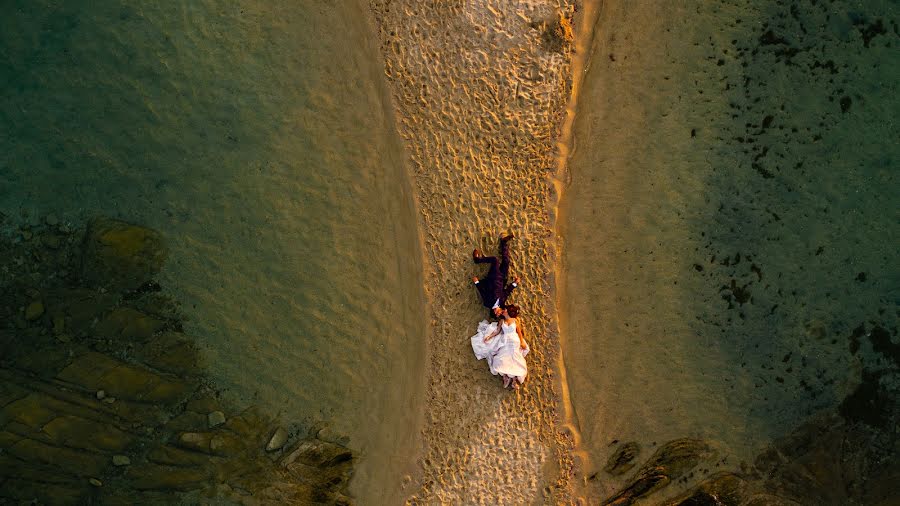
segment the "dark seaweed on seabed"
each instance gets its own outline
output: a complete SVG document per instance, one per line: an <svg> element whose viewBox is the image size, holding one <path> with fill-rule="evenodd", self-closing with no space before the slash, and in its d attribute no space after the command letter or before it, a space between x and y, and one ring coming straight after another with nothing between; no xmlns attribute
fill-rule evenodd
<svg viewBox="0 0 900 506"><path fill-rule="evenodd" d="M687 125L693 142L712 142L716 174L706 195L715 222L697 222L698 257L687 263L694 275L708 280L708 294L697 301L698 333L717 327L723 344L747 370L746 353L766 353L771 362L747 373L758 387L778 388L802 394L806 420L734 472L724 462L702 463L691 473L670 472L668 468L695 454L659 451L636 471L623 488L603 503L623 505L646 499L675 480L686 484L696 471L706 479L664 505L772 504L888 504L900 497L900 456L896 428L900 422L900 339L898 335L900 262L896 249L897 223L890 220L896 205L897 130L884 111L899 110L896 73L900 65L896 4L803 0L753 3L749 10L762 15L762 23L751 26L746 19L735 19L726 29L744 34L721 46L710 39L711 48L720 55L709 59L710 75L722 66L733 70L721 82L729 107L716 139L704 139L710 130ZM841 135L849 126L861 125L867 134L851 145ZM866 199L855 201L833 189L848 191L851 186L865 192ZM842 398L835 398L839 383L855 384ZM614 454L624 461L634 453L621 448ZM773 260L775 254L794 261L791 265ZM825 230L825 234L813 235L811 229ZM615 461L606 472L617 469Z"/></svg>

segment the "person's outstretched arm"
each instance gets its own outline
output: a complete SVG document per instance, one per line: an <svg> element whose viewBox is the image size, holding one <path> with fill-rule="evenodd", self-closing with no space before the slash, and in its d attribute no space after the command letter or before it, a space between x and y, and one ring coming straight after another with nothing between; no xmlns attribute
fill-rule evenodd
<svg viewBox="0 0 900 506"><path fill-rule="evenodd" d="M507 285L504 289L505 294L505 298L508 298L514 289L517 288L520 280L518 276L516 277L515 277L512 283Z"/></svg>
<svg viewBox="0 0 900 506"><path fill-rule="evenodd" d="M497 327L493 333L492 333L488 336L484 338L484 342L486 343L501 332L502 330L499 324L498 323Z"/></svg>

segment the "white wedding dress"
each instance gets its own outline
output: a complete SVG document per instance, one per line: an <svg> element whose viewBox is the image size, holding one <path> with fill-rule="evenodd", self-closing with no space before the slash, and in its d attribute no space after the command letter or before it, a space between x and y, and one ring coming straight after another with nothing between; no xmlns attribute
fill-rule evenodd
<svg viewBox="0 0 900 506"><path fill-rule="evenodd" d="M471 337L471 342L474 353L479 360L483 359L487 360L492 375L503 375L516 378L519 383L523 383L527 374L527 368L525 357L531 349L527 345L524 351L521 347L521 342L517 332L515 322L509 325L501 322L501 333L491 339L488 343L484 343L484 338L492 334L497 329L497 322L489 324L486 320L479 323L477 334Z"/></svg>

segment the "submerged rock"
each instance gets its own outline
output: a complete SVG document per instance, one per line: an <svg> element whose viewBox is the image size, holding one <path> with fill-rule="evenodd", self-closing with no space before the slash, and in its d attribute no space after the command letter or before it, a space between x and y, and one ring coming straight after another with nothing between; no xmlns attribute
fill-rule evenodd
<svg viewBox="0 0 900 506"><path fill-rule="evenodd" d="M843 420L837 415L814 417L758 456L754 466L767 492L796 501L800 504L896 504L889 501L900 497L900 436L895 430L896 417L886 430L863 423Z"/></svg>
<svg viewBox="0 0 900 506"><path fill-rule="evenodd" d="M209 428L213 428L223 424L226 422L226 418L223 412L219 411L216 411L209 413L207 419Z"/></svg>
<svg viewBox="0 0 900 506"><path fill-rule="evenodd" d="M622 443L617 450L610 456L604 469L608 473L615 476L622 474L633 468L636 463L634 460L640 452L640 447L638 443L634 442Z"/></svg>
<svg viewBox="0 0 900 506"><path fill-rule="evenodd" d="M158 331L164 327L165 322L127 307L121 307L113 310L96 326L95 331L98 336L109 339L125 339L140 342L148 340Z"/></svg>
<svg viewBox="0 0 900 506"><path fill-rule="evenodd" d="M123 466L131 465L131 461L129 457L124 455L114 455L112 458L113 465L118 467Z"/></svg>
<svg viewBox="0 0 900 506"><path fill-rule="evenodd" d="M212 437L209 433L188 432L178 435L177 444L183 448L196 451L207 453L210 451L210 441Z"/></svg>
<svg viewBox="0 0 900 506"><path fill-rule="evenodd" d="M133 290L151 279L161 268L167 256L167 250L160 234L154 230L113 219L101 217L94 219L89 223L84 241L82 256L82 278L94 286L105 286L117 290Z"/></svg>
<svg viewBox="0 0 900 506"><path fill-rule="evenodd" d="M279 449L283 447L287 441L288 437L287 431L282 427L278 427L272 435L266 447L266 451L274 451Z"/></svg>
<svg viewBox="0 0 900 506"><path fill-rule="evenodd" d="M33 301L26 307L25 312L25 316L26 320L31 321L37 320L39 318L44 314L44 304L40 301Z"/></svg>
<svg viewBox="0 0 900 506"><path fill-rule="evenodd" d="M135 441L134 436L120 429L113 424L99 421L71 414L66 414L57 417L43 426L41 431L48 436L48 442L60 446L64 446L94 452L122 452Z"/></svg>
<svg viewBox="0 0 900 506"><path fill-rule="evenodd" d="M721 472L710 477L691 489L673 499L663 503L659 506L798 506L802 504L781 497L758 491L757 487L743 477L729 472Z"/></svg>
<svg viewBox="0 0 900 506"><path fill-rule="evenodd" d="M65 319L62 314L58 314L53 316L53 333L58 336L63 334L65 330Z"/></svg>
<svg viewBox="0 0 900 506"><path fill-rule="evenodd" d="M345 446L349 443L350 439L348 436L337 433L331 426L327 426L320 429L316 432L316 438L320 440L340 445Z"/></svg>
<svg viewBox="0 0 900 506"><path fill-rule="evenodd" d="M54 250L60 248L60 237L55 234L49 233L41 236L41 242L49 248Z"/></svg>
<svg viewBox="0 0 900 506"><path fill-rule="evenodd" d="M186 491L204 488L210 477L210 469L198 468L184 468L164 466L149 463L130 466L125 476L136 490L155 490Z"/></svg>
<svg viewBox="0 0 900 506"><path fill-rule="evenodd" d="M712 456L713 450L705 441L695 439L684 438L671 441L660 447L632 478L629 484L617 493L602 503L606 505L624 506L633 504L638 499L657 491L685 474L703 460Z"/></svg>
<svg viewBox="0 0 900 506"><path fill-rule="evenodd" d="M737 506L742 504L746 494L747 484L742 478L732 473L718 473L672 500L665 502L660 506Z"/></svg>
<svg viewBox="0 0 900 506"><path fill-rule="evenodd" d="M352 454L348 448L340 445L319 440L313 439L299 442L293 450L291 451L282 459L281 464L286 467L290 466L296 462L315 467L331 467L348 461L352 459Z"/></svg>

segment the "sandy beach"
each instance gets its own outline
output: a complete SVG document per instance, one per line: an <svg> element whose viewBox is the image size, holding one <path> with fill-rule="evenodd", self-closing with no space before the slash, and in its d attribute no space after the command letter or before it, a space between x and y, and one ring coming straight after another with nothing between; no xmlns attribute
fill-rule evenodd
<svg viewBox="0 0 900 506"><path fill-rule="evenodd" d="M551 180L557 166L559 133L570 91L571 40L564 33L574 13L573 2L564 2L561 11L550 1L512 3L500 0L471 4L413 1L371 3L380 33L387 75L398 112L398 127L408 149L424 243L424 270L430 314L421 476L409 476L408 503L498 504L563 503L572 501L572 435L559 432L559 384L556 369L560 353L553 298L553 268L556 260L552 212L556 197ZM470 278L484 273L470 260L473 247L493 255L499 234L507 230L517 234L512 244L511 276L519 275L523 283L511 300L524 309L520 317L533 352L528 356L529 380L518 392L502 390L500 380L490 375L484 363L475 360L468 339L485 316Z"/></svg>

